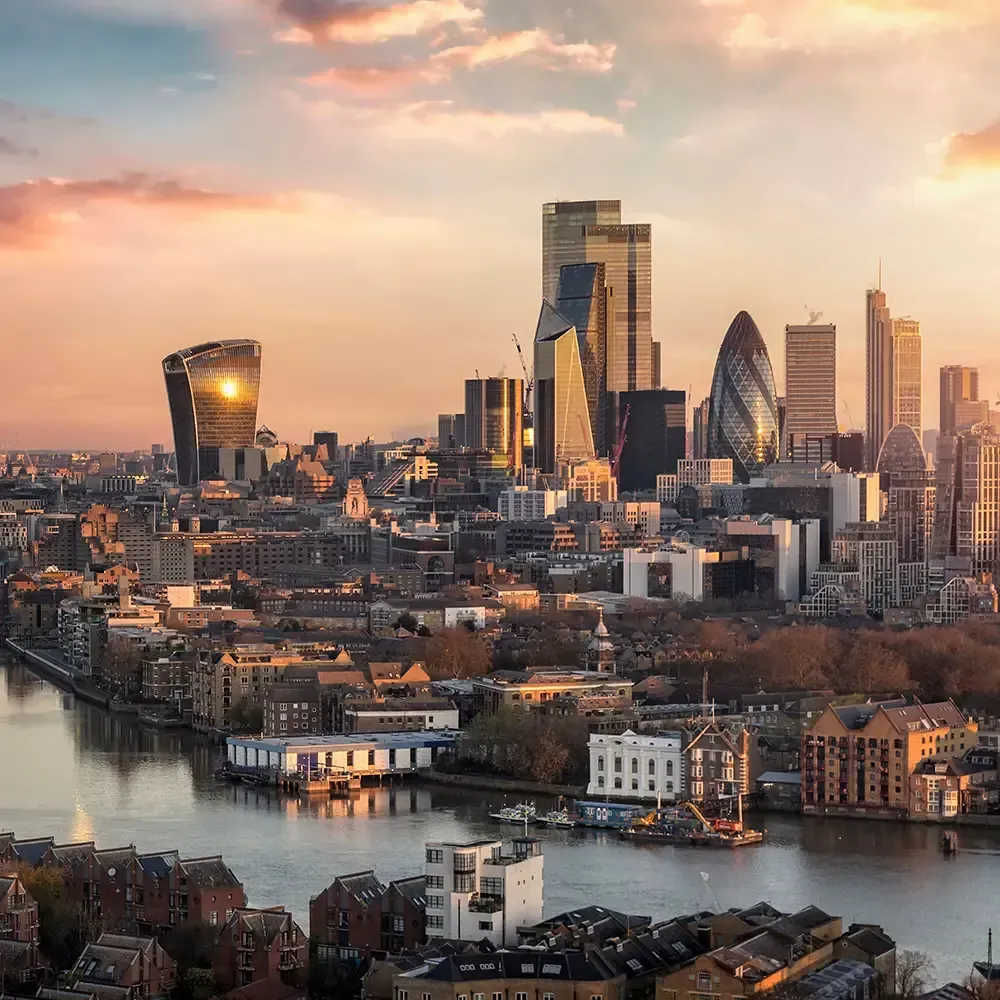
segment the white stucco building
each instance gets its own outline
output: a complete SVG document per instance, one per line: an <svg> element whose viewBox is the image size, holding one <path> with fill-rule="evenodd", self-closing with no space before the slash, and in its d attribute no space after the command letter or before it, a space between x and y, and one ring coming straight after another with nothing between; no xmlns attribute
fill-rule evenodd
<svg viewBox="0 0 1000 1000"><path fill-rule="evenodd" d="M587 795L592 798L624 798L668 802L682 799L684 786L683 775L682 736L680 732L651 736L639 735L629 730L620 735L592 734L589 741L589 758L590 768Z"/></svg>
<svg viewBox="0 0 1000 1000"><path fill-rule="evenodd" d="M525 486L516 486L500 493L498 500L498 511L501 518L514 521L538 521L547 519L568 506L569 498L567 490L532 490Z"/></svg>
<svg viewBox="0 0 1000 1000"><path fill-rule="evenodd" d="M527 837L515 839L506 851L501 841L481 841L469 844L426 843L426 929L428 938L475 940L487 938L498 948L516 946L518 942L517 927L538 924L543 916L543 860L540 841Z"/></svg>

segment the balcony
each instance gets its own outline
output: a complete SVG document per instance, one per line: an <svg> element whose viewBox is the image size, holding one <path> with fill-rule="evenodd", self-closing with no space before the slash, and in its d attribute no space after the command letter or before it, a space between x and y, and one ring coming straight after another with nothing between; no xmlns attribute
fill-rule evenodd
<svg viewBox="0 0 1000 1000"><path fill-rule="evenodd" d="M454 887L453 891L459 893L471 893L476 891L477 885L477 879L475 873L456 873L454 876Z"/></svg>
<svg viewBox="0 0 1000 1000"><path fill-rule="evenodd" d="M485 895L475 895L469 900L468 909L470 912L490 914L502 911L504 907L504 902L503 898L499 896Z"/></svg>

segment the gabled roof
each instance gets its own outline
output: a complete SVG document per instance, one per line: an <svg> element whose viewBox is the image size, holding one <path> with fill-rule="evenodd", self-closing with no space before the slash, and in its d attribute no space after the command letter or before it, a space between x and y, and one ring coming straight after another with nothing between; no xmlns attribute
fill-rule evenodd
<svg viewBox="0 0 1000 1000"><path fill-rule="evenodd" d="M845 938L866 954L876 958L882 955L895 951L896 947L895 943L883 933L873 927L866 926L852 931Z"/></svg>
<svg viewBox="0 0 1000 1000"><path fill-rule="evenodd" d="M426 893L426 879L425 875L421 875L397 880L390 882L388 888L397 890L403 896L410 900L413 905L421 910L425 909L427 904Z"/></svg>
<svg viewBox="0 0 1000 1000"><path fill-rule="evenodd" d="M221 856L207 858L179 860L178 864L182 873L191 883L199 888L241 888L242 884L232 871L226 864Z"/></svg>
<svg viewBox="0 0 1000 1000"><path fill-rule="evenodd" d="M86 946L73 969L73 974L81 981L86 983L120 985L127 972L140 958L140 950L135 948L123 948L94 944Z"/></svg>
<svg viewBox="0 0 1000 1000"><path fill-rule="evenodd" d="M51 848L49 856L63 871L74 872L84 867L97 849L94 841L61 845L57 845Z"/></svg>
<svg viewBox="0 0 1000 1000"><path fill-rule="evenodd" d="M179 860L179 852L174 851L152 854L140 855L138 859L140 866L145 873L156 879L164 879L168 877Z"/></svg>
<svg viewBox="0 0 1000 1000"><path fill-rule="evenodd" d="M25 840L16 840L11 843L11 849L19 859L33 866L38 865L50 848L54 846L54 837Z"/></svg>
<svg viewBox="0 0 1000 1000"><path fill-rule="evenodd" d="M414 974L413 979L446 982L473 982L499 979L557 981L598 982L615 979L617 974L585 953L576 951L539 953L534 951L501 951L491 955L464 955L460 957L448 956L422 974Z"/></svg>
<svg viewBox="0 0 1000 1000"><path fill-rule="evenodd" d="M381 897L384 888L382 883L375 875L373 869L336 878L335 882L367 907Z"/></svg>
<svg viewBox="0 0 1000 1000"><path fill-rule="evenodd" d="M268 946L283 932L290 929L294 922L291 914L282 907L259 909L244 908L235 910L226 926L237 926L242 933L251 932L255 939Z"/></svg>

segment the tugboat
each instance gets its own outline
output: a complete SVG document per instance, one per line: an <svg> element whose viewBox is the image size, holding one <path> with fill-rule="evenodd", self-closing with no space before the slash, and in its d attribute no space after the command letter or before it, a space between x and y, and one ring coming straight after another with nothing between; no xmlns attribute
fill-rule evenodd
<svg viewBox="0 0 1000 1000"><path fill-rule="evenodd" d="M942 853L947 857L951 857L957 855L959 849L958 836L957 831L947 831L942 835L941 846Z"/></svg>
<svg viewBox="0 0 1000 1000"><path fill-rule="evenodd" d="M988 935L988 941L987 962L973 962L974 971L971 978L973 986L979 986L985 984L995 984L1000 982L1000 968L993 965L992 929L990 927Z"/></svg>

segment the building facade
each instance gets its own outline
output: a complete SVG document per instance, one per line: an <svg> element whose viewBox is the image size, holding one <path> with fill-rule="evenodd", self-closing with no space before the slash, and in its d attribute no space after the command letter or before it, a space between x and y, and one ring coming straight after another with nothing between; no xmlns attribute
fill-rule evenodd
<svg viewBox="0 0 1000 1000"><path fill-rule="evenodd" d="M523 426L524 384L522 379L498 377L494 378L465 380L465 445L475 451L485 451L507 456L509 468L519 469L523 463Z"/></svg>
<svg viewBox="0 0 1000 1000"><path fill-rule="evenodd" d="M189 487L200 482L203 462L211 462L210 450L222 448L247 448L254 447L261 364L261 346L252 340L230 340L203 344L171 354L162 362L174 433L178 483Z"/></svg>
<svg viewBox="0 0 1000 1000"><path fill-rule="evenodd" d="M892 324L892 426L905 423L915 431L919 440L922 433L922 340L919 322L911 319L893 319Z"/></svg>
<svg viewBox="0 0 1000 1000"><path fill-rule="evenodd" d="M590 798L614 797L669 802L682 799L685 789L685 759L682 733L666 733L655 736L638 735L629 729L620 735L591 734L588 745L590 766L587 794Z"/></svg>
<svg viewBox="0 0 1000 1000"><path fill-rule="evenodd" d="M940 404L938 429L940 434L950 433L962 426L957 420L956 408L959 404L977 402L979 398L979 375L978 368L963 366L948 366L940 368Z"/></svg>
<svg viewBox="0 0 1000 1000"><path fill-rule="evenodd" d="M836 411L836 325L811 324L803 326L785 326L785 390L786 412L784 435L786 440L796 434L823 436L836 434L838 430Z"/></svg>
<svg viewBox="0 0 1000 1000"><path fill-rule="evenodd" d="M624 438L619 467L619 489L632 491L647 491L656 489L658 476L675 473L679 462L686 458L686 392L658 389L617 394L614 410L619 415L615 423L619 428L624 427ZM623 422L627 413L628 419L627 425Z"/></svg>
<svg viewBox="0 0 1000 1000"><path fill-rule="evenodd" d="M879 289L869 289L866 295L866 429L867 469L875 470L882 443L893 425L892 364L892 323L885 292Z"/></svg>
<svg viewBox="0 0 1000 1000"><path fill-rule="evenodd" d="M710 403L708 458L732 458L735 479L744 483L778 459L779 431L775 384L766 346L755 323L748 313L742 311L734 320L727 333L720 350L713 379Z"/></svg>

